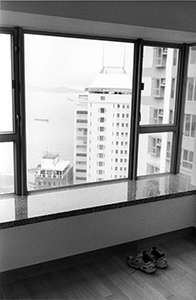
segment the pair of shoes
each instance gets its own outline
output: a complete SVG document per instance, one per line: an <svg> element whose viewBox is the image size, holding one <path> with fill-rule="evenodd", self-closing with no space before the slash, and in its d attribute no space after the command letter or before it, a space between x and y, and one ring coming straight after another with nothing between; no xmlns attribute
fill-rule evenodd
<svg viewBox="0 0 196 300"><path fill-rule="evenodd" d="M149 274L152 273L153 273L156 271L156 267L159 268L166 268L167 266L167 259L165 254L158 251L157 251L156 247L152 247L152 249L148 252L145 250L135 256L128 256L127 258L127 262L130 267L137 269L139 269Z"/></svg>
<svg viewBox="0 0 196 300"><path fill-rule="evenodd" d="M149 274L150 273L154 273L156 270L155 264L153 260L146 252L146 250L145 250L140 253L139 253L135 256L128 256L127 258L127 262L130 267L137 269L139 269Z"/></svg>
<svg viewBox="0 0 196 300"><path fill-rule="evenodd" d="M165 254L163 253L159 253L161 252L157 251L156 247L154 245L151 250L149 254L148 254L153 261L155 262L155 266L158 268L162 268L160 269L166 268L168 264L167 263L167 259Z"/></svg>

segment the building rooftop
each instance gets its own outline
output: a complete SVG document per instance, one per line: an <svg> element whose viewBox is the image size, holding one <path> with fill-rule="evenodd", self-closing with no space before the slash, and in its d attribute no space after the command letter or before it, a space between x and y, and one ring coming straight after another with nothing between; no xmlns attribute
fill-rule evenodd
<svg viewBox="0 0 196 300"><path fill-rule="evenodd" d="M117 68L105 67L96 77L91 84L84 89L90 92L90 93L95 92L102 93L100 92L110 93L110 92L114 93L131 94L132 88L132 83L128 75L123 68Z"/></svg>
<svg viewBox="0 0 196 300"><path fill-rule="evenodd" d="M53 170L54 171L62 171L66 169L70 163L69 161L59 161L55 164L54 165L52 161L51 160L51 164L46 163L48 164L47 165L43 164L41 165L41 169Z"/></svg>

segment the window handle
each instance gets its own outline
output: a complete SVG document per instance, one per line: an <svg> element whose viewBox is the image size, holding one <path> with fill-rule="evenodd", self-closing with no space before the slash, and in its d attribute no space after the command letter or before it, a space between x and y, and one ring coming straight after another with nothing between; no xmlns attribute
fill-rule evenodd
<svg viewBox="0 0 196 300"><path fill-rule="evenodd" d="M138 119L140 123L141 121L141 112L138 112Z"/></svg>
<svg viewBox="0 0 196 300"><path fill-rule="evenodd" d="M20 123L20 115L18 114L17 113L16 118L17 127L19 127Z"/></svg>
<svg viewBox="0 0 196 300"><path fill-rule="evenodd" d="M145 85L143 84L145 83L141 83L141 90L144 90Z"/></svg>

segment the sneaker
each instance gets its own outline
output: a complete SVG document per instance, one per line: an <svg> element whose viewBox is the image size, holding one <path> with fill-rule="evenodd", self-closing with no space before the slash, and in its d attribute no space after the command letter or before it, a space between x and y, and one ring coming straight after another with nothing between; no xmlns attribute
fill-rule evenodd
<svg viewBox="0 0 196 300"><path fill-rule="evenodd" d="M167 259L165 254L164 253L160 253L160 252L156 250L158 249L154 246L153 248L152 246L151 252L150 250L149 256L154 260L155 264L156 267L159 268L166 268L168 264L167 263Z"/></svg>
<svg viewBox="0 0 196 300"><path fill-rule="evenodd" d="M154 273L156 270L155 263L149 255L147 254L145 250L140 253L139 253L135 256L128 256L127 258L127 262L130 267L137 269L139 269L147 273Z"/></svg>

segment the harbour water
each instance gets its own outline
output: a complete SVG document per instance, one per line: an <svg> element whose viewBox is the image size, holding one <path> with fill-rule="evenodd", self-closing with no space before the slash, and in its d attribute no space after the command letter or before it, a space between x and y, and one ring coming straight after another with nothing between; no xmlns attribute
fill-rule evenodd
<svg viewBox="0 0 196 300"><path fill-rule="evenodd" d="M42 157L45 152L55 153L59 154L61 160L69 160L71 164L73 164L74 148L74 130L75 108L75 101L79 94L39 92L29 91L26 97L26 101L27 139L27 168L33 168L41 162Z"/></svg>

